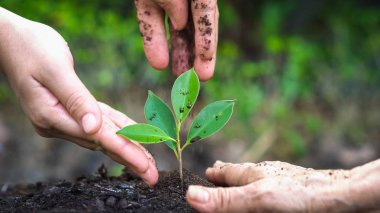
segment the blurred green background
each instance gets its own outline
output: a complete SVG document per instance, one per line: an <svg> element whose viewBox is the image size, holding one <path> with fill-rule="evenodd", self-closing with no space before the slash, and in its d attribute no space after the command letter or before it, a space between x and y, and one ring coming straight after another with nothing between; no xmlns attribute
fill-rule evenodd
<svg viewBox="0 0 380 213"><path fill-rule="evenodd" d="M185 166L200 173L217 159L234 162L272 160L287 161L301 165L319 168L348 168L378 158L380 150L380 3L376 1L343 0L339 1L288 0L276 1L261 1L226 0L218 2L220 15L219 39L215 77L202 85L199 107L219 99L238 99L237 106L231 122L218 134L207 141L195 145L185 153ZM144 55L133 0L95 0L91 1L67 0L50 1L44 0L27 1L17 0L1 0L1 6L26 18L47 24L56 29L68 42L75 60L76 71L84 83L98 99L124 112L138 122L144 122L142 108L149 88L168 101L173 78L169 71L159 72L150 67ZM101 154L78 148L74 145L60 140L42 138L36 135L21 110L4 77L0 81L0 117L2 132L0 143L0 182L26 180L30 181L59 178L70 178L93 172L102 161L115 170L115 164ZM175 158L165 145L148 146L158 162L159 170L176 168Z"/></svg>

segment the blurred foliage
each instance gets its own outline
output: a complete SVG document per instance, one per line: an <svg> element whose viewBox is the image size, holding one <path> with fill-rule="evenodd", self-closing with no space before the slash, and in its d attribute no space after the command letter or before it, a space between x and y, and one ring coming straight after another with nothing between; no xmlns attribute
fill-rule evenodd
<svg viewBox="0 0 380 213"><path fill-rule="evenodd" d="M218 99L237 99L238 103L233 123L223 130L227 138L238 138L252 142L268 129L275 129L276 147L270 154L283 157L299 158L307 154L308 146L330 128L344 106L353 103L361 110L380 103L380 11L378 2L353 0L339 1L286 0L280 1L218 1L220 14L219 39L215 77L203 86L202 97L206 103ZM117 100L125 95L125 88L131 85L139 85L147 88L160 87L171 88L167 82L169 72L155 72L149 65L144 55L133 2L124 0L95 0L91 1L67 0L48 1L44 0L27 1L17 0L2 0L0 5L26 18L52 25L68 42L75 59L77 72L96 97L117 104ZM374 140L379 126L378 122L356 119L352 125L341 125L340 132L353 140L368 141ZM9 89L3 82L0 86L0 100L5 101L12 96ZM370 124L376 124L370 128L358 127Z"/></svg>
<svg viewBox="0 0 380 213"><path fill-rule="evenodd" d="M380 35L380 8L378 3L360 1L255 1L248 4L241 1L224 1L220 4L221 12L221 28L215 79L204 88L208 98L215 99L228 96L239 100L237 111L239 117L233 125L246 140L254 140L267 129L274 128L277 142L273 151L277 156L300 158L307 153L307 146L331 127L332 115L336 114L350 102L354 102L359 105L372 99L379 104L380 86ZM380 126L359 130L360 120L354 120L351 128L364 137L354 139L363 142L374 140L375 130ZM347 135L350 130L344 126L337 131ZM236 130L231 129L231 135Z"/></svg>

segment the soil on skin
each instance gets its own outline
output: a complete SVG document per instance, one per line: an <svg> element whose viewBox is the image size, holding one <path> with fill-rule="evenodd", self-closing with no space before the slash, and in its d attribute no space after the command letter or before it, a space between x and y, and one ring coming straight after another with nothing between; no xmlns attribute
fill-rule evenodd
<svg viewBox="0 0 380 213"><path fill-rule="evenodd" d="M187 170L184 170L184 180L183 189L182 191L178 171L168 172L160 172L160 178L158 184L153 187L149 187L139 178L128 171L124 171L123 175L119 177L107 177L107 173L105 168L101 167L96 175L88 177L80 177L74 182L61 181L50 183L41 183L18 185L9 187L3 186L0 193L0 212L33 212L38 211L61 212L167 212L196 212L188 204L185 199L185 193L189 185L195 184L199 185L212 186L212 184Z"/></svg>

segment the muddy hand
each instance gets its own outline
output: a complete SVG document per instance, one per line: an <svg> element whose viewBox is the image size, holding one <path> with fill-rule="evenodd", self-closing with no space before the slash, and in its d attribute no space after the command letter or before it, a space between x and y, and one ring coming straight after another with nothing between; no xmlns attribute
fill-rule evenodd
<svg viewBox="0 0 380 213"><path fill-rule="evenodd" d="M170 19L170 29L172 52L172 71L177 76L194 66L199 78L204 81L210 79L214 73L218 35L218 21L219 15L217 5L217 0L178 0L174 1L170 0L135 0L140 29L143 40L145 53L150 64L157 69L163 69L167 67L169 63L169 54L164 21L165 13L167 13Z"/></svg>
<svg viewBox="0 0 380 213"><path fill-rule="evenodd" d="M252 163L236 164L225 163L217 161L212 168L207 168L206 175L207 179L215 184L229 187L208 188L199 186L190 186L187 195L187 199L192 207L201 212L353 212L366 211L380 208L380 196L379 189L375 189L380 182L378 175L380 168L380 161L363 166L367 169L359 168L351 170L318 170L308 169L282 162L264 162L256 164ZM365 186L370 185L373 184L374 189L365 189ZM367 179L362 177L370 177Z"/></svg>
<svg viewBox="0 0 380 213"><path fill-rule="evenodd" d="M32 122L37 132L41 135L47 137L58 137L67 139L89 149L102 151L118 162L130 166L149 184L156 184L158 175L153 158L142 147L124 139L114 133L122 127L133 122L123 114L102 103L97 102L77 76L74 70L74 65L72 56L66 42L56 31L45 25L25 19L0 7L0 68L6 75L21 104L24 111Z"/></svg>

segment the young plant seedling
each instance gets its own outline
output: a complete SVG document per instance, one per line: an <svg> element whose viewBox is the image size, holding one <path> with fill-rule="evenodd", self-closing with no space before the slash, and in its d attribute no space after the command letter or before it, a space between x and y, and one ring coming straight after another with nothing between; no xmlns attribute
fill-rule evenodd
<svg viewBox="0 0 380 213"><path fill-rule="evenodd" d="M182 166L182 153L187 146L206 138L212 135L221 129L229 120L233 112L233 108L235 101L231 100L225 100L217 101L208 105L200 111L194 119L189 130L185 144L180 142L180 137L181 125L184 122L195 103L200 89L200 85L198 77L193 68L178 77L174 83L171 93L171 99L174 115L168 105L151 91L148 91L148 97L144 107L145 115L148 124L142 123L127 126L117 132L119 134L129 139L137 142L150 144L163 142L173 151L179 163L179 169L181 185L183 181Z"/></svg>

